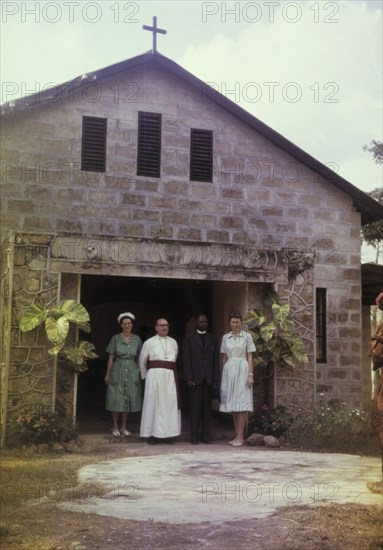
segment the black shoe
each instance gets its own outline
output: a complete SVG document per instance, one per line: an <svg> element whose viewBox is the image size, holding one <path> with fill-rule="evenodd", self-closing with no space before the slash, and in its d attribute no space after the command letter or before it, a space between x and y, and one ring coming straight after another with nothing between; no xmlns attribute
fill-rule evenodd
<svg viewBox="0 0 383 550"><path fill-rule="evenodd" d="M211 444L212 442L212 440L203 440L201 441L205 444Z"/></svg>
<svg viewBox="0 0 383 550"><path fill-rule="evenodd" d="M170 444L174 444L175 441L174 438L165 438L161 441L163 441L163 443Z"/></svg>
<svg viewBox="0 0 383 550"><path fill-rule="evenodd" d="M198 441L196 440L191 440L191 444L196 445L198 445Z"/></svg>
<svg viewBox="0 0 383 550"><path fill-rule="evenodd" d="M158 441L157 440L155 437L152 436L147 439L147 443L150 445L154 445L157 444Z"/></svg>

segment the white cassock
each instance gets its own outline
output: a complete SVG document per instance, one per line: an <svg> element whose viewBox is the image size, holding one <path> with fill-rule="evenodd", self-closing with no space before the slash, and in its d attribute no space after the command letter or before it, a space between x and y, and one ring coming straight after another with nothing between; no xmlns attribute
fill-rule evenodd
<svg viewBox="0 0 383 550"><path fill-rule="evenodd" d="M156 335L146 341L143 345L138 361L142 379L146 378L144 399L143 403L140 434L141 437L148 437L153 436L159 438L166 438L178 436L181 432L181 414L178 408L176 385L173 371L165 368L150 368L148 371L148 361L165 361L176 362L178 351L178 347L177 343L174 339L167 336L163 337Z"/></svg>

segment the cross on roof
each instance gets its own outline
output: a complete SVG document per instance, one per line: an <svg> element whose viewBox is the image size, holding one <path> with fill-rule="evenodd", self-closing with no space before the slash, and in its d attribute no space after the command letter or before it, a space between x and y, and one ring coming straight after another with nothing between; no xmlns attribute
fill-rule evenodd
<svg viewBox="0 0 383 550"><path fill-rule="evenodd" d="M157 34L165 34L168 32L167 31L163 29L157 28L157 17L153 15L153 26L151 26L143 25L143 29L151 31L153 34L153 44L152 53L156 53L157 49Z"/></svg>

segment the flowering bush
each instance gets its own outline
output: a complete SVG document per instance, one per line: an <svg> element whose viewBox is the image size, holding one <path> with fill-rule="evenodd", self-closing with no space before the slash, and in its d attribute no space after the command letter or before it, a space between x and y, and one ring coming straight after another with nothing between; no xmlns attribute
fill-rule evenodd
<svg viewBox="0 0 383 550"><path fill-rule="evenodd" d="M274 408L271 408L265 404L260 406L255 416L255 426L256 430L265 435L271 435L278 437L285 434L289 428L292 421L292 418L283 405L279 405Z"/></svg>
<svg viewBox="0 0 383 550"><path fill-rule="evenodd" d="M32 408L25 408L21 410L19 415L14 422L17 431L21 438L29 443L48 443L64 439L68 439L74 436L75 432L70 426L68 421L60 417L57 412L53 412L45 407L34 407Z"/></svg>
<svg viewBox="0 0 383 550"><path fill-rule="evenodd" d="M304 448L342 452L361 453L365 454L374 452L376 446L374 440L371 436L371 432L369 415L363 411L358 409L349 410L344 403L336 402L322 403L312 412L303 411L294 416L287 434L290 442Z"/></svg>
<svg viewBox="0 0 383 550"><path fill-rule="evenodd" d="M314 411L301 411L293 415L282 404L272 408L265 404L258 407L254 416L252 430L267 435L273 435L277 437L284 435L289 443L299 448L312 451L317 450L329 452L354 453L369 455L376 455L378 451L376 440L372 435L370 415L362 410L357 409L349 410L344 403L335 401L327 403L321 401Z"/></svg>

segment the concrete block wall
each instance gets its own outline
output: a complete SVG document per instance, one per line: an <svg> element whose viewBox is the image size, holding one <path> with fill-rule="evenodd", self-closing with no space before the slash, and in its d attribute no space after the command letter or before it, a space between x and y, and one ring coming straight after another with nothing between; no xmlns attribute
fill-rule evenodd
<svg viewBox="0 0 383 550"><path fill-rule="evenodd" d="M319 239L332 241L338 254L350 252L343 247L352 229L357 230L359 218L349 197L215 104L172 74L165 74L157 69L147 73L138 68L129 74L97 82L99 99L90 101L90 91L79 92L76 96L9 115L4 120L2 149L3 157L3 184L5 224L21 231L48 231L85 235L108 235L146 237L163 236L171 239L222 242L252 242L264 247L315 247ZM161 179L136 176L137 135L137 114L139 110L162 113L162 156ZM83 115L108 118L106 173L80 171L82 119ZM189 181L190 141L190 127L214 130L214 183ZM126 102L122 91L130 88L135 92ZM359 235L353 234L351 239L359 242ZM117 98L116 88L121 91Z"/></svg>

